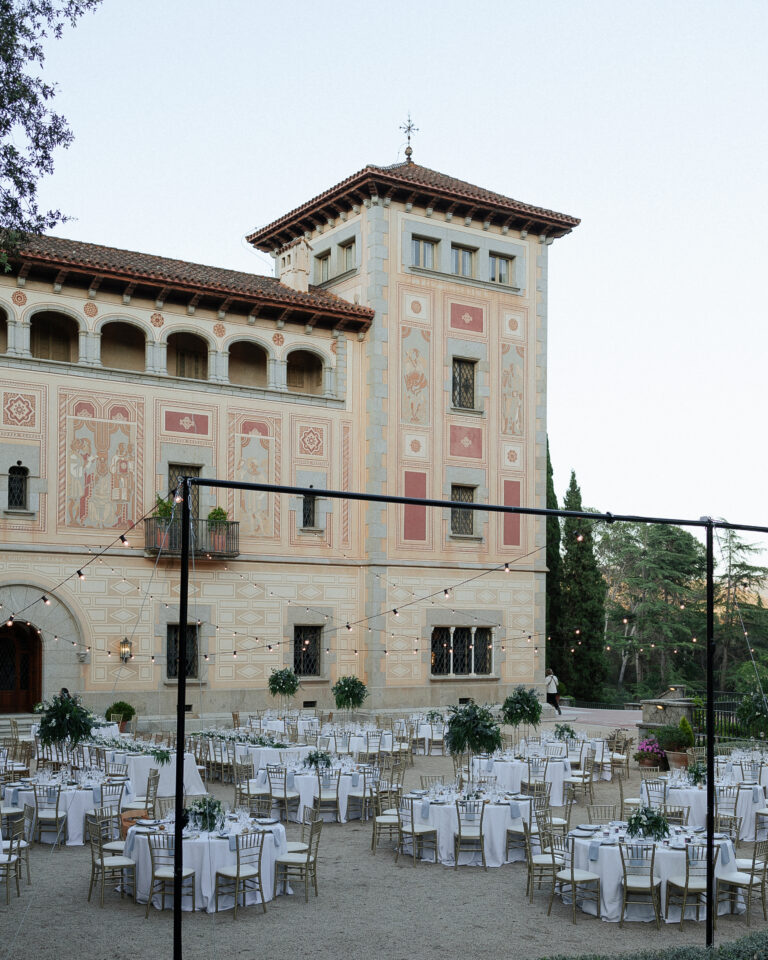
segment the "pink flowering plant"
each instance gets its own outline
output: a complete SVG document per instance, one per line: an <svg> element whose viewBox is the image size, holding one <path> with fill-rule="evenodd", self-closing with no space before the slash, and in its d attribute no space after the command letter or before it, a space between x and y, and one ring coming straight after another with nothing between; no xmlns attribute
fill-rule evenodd
<svg viewBox="0 0 768 960"><path fill-rule="evenodd" d="M665 752L660 746L655 737L649 737L640 741L637 751L634 755L634 760L639 761L649 759L654 760L656 765L660 765L665 759Z"/></svg>

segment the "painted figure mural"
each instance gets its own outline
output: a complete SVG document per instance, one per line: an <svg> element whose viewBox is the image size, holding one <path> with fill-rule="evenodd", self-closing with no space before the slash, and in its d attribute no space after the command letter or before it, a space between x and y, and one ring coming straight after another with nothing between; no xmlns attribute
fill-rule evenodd
<svg viewBox="0 0 768 960"><path fill-rule="evenodd" d="M268 424L245 420L235 438L235 474L234 479L252 483L260 483L273 482L272 449L274 440L268 436ZM273 535L273 521L269 506L269 497L265 492L242 490L238 492L237 507L237 515L243 535L265 537Z"/></svg>
<svg viewBox="0 0 768 960"><path fill-rule="evenodd" d="M401 351L403 376L401 410L401 418L405 423L427 425L429 422L429 378L430 352L430 332L403 326L401 333Z"/></svg>
<svg viewBox="0 0 768 960"><path fill-rule="evenodd" d="M523 347L502 344L501 389L500 393L501 405L501 432L507 435L522 436L524 429L524 384L525 352Z"/></svg>

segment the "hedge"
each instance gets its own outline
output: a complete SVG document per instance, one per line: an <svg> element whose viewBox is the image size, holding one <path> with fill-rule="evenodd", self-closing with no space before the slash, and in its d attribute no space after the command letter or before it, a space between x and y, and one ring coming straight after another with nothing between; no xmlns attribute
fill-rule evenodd
<svg viewBox="0 0 768 960"><path fill-rule="evenodd" d="M541 958L539 960L766 960L768 956L768 931L752 934L737 940L717 945L711 950L703 946L683 946L664 949L656 949L624 954L580 954L576 957L559 954Z"/></svg>

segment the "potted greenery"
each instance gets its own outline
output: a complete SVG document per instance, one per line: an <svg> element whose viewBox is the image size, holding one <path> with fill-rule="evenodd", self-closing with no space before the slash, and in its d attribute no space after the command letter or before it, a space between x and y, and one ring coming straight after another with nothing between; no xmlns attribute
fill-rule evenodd
<svg viewBox="0 0 768 960"><path fill-rule="evenodd" d="M93 725L93 715L83 706L79 697L67 695L63 696L55 696L44 702L38 732L40 741L44 746L65 741L75 744L90 737Z"/></svg>
<svg viewBox="0 0 768 960"><path fill-rule="evenodd" d="M670 769L686 768L688 764L688 757L686 750L694 745L695 740L692 728L688 720L684 716L678 725L671 724L662 726L657 732L657 738L660 746L665 752Z"/></svg>
<svg viewBox="0 0 768 960"><path fill-rule="evenodd" d="M158 521L155 526L156 546L162 549L166 547L168 540L169 526L173 516L173 502L171 498L166 499L157 494L154 512L154 516Z"/></svg>
<svg viewBox="0 0 768 960"><path fill-rule="evenodd" d="M135 707L124 701L116 701L106 709L105 714L107 721L113 715L121 715L122 719L119 725L121 733L123 732L127 724L132 720L136 713Z"/></svg>
<svg viewBox="0 0 768 960"><path fill-rule="evenodd" d="M573 727L567 723L556 723L554 726L554 738L561 741L576 738L576 733Z"/></svg>
<svg viewBox="0 0 768 960"><path fill-rule="evenodd" d="M695 760L689 764L687 771L688 779L692 786L698 787L698 789L702 789L706 782L707 772L706 764L699 760Z"/></svg>
<svg viewBox="0 0 768 960"><path fill-rule="evenodd" d="M364 682L355 676L341 676L330 690L334 696L337 709L344 709L350 711L360 708L368 695L368 691Z"/></svg>
<svg viewBox="0 0 768 960"><path fill-rule="evenodd" d="M216 505L208 514L207 520L209 539L209 546L212 552L223 553L226 549L226 535L228 523L228 514L225 508Z"/></svg>
<svg viewBox="0 0 768 960"><path fill-rule="evenodd" d="M648 806L640 806L627 820L627 836L632 837L639 837L653 840L658 842L669 835L669 823L665 816L657 810Z"/></svg>
<svg viewBox="0 0 768 960"><path fill-rule="evenodd" d="M444 735L444 742L451 755L487 753L493 753L501 747L501 734L499 726L488 707L478 705L473 701L465 705L450 707Z"/></svg>
<svg viewBox="0 0 768 960"><path fill-rule="evenodd" d="M271 673L268 679L268 688L271 695L280 698L280 711L284 714L287 707L287 701L296 694L300 686L300 681L293 669L287 667L282 669L274 669Z"/></svg>
<svg viewBox="0 0 768 960"><path fill-rule="evenodd" d="M638 748L633 756L640 766L649 767L658 767L661 769L666 769L666 758L665 753L654 736L649 736L640 741Z"/></svg>
<svg viewBox="0 0 768 960"><path fill-rule="evenodd" d="M528 727L537 728L542 716L542 705L534 689L519 685L505 700L502 706L501 713L502 721L516 729L522 724Z"/></svg>
<svg viewBox="0 0 768 960"><path fill-rule="evenodd" d="M329 769L332 764L332 760L331 756L328 752L317 750L313 750L306 755L303 762L304 766L315 769L324 768Z"/></svg>

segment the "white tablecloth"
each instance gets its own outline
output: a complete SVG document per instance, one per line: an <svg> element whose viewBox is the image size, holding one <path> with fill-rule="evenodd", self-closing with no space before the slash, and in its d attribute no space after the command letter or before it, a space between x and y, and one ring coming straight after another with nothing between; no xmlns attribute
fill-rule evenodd
<svg viewBox="0 0 768 960"><path fill-rule="evenodd" d="M522 830L522 819L530 820L531 804L525 800L516 800L517 811L523 816L513 819L509 802L486 804L483 821L483 833L485 840L486 863L488 867L501 867L506 861L506 830L514 826ZM454 865L454 835L458 828L458 816L454 800L439 803L430 800L427 820L422 815L422 801L418 800L414 806L414 815L418 823L427 823L437 829L438 860L443 864ZM482 859L479 851L463 850L460 854L459 864L482 865ZM520 849L513 851L509 862L525 858L524 850ZM425 848L425 858L431 858L431 852Z"/></svg>
<svg viewBox="0 0 768 960"><path fill-rule="evenodd" d="M201 834L199 839L183 841L183 865L195 869L195 895L196 909L215 913L215 875L223 866L236 866L236 853L230 850L228 840L219 838L215 835ZM271 901L274 883L275 859L286 851L286 834L283 825L278 824L268 827L273 837L266 836L264 845L261 864L262 882L265 900ZM151 861L147 836L130 828L135 834L131 856L136 862L137 900L143 904L148 901L151 879ZM220 908L232 908L234 904L232 896L220 898ZM261 902L255 893L247 892L246 904L252 904ZM191 897L183 896L183 909L191 912ZM161 900L159 892L153 899L153 906L160 908ZM172 907L173 899L166 896L166 908Z"/></svg>
<svg viewBox="0 0 768 960"><path fill-rule="evenodd" d="M161 766L152 755L138 754L122 754L115 752L115 762L127 764L128 770L129 785L126 791L126 800L145 794L150 768L158 769L160 774L158 796L175 796L176 788L176 756L172 752L170 762ZM185 795L192 796L206 794L206 790L192 754L185 754L183 782Z"/></svg>
<svg viewBox="0 0 768 960"><path fill-rule="evenodd" d="M475 758L473 762L473 774L497 776L497 785L500 789L513 794L519 793L523 777L528 775L528 766L524 760L493 760L493 768L489 770L487 761ZM563 805L563 784L565 777L569 776L571 771L569 760L551 759L547 767L546 782L551 783L550 798L550 805L558 807Z"/></svg>
<svg viewBox="0 0 768 960"><path fill-rule="evenodd" d="M106 724L92 727L92 734L94 737L109 738L119 738L120 734L119 725L111 723L104 723ZM34 739L39 731L39 724L33 724L30 729L30 739Z"/></svg>
<svg viewBox="0 0 768 960"><path fill-rule="evenodd" d="M597 861L588 859L591 840L577 838L574 846L575 868L586 870L601 876L601 919L607 921L619 921L621 916L623 872L618 844L600 847ZM661 879L660 899L662 915L666 896L666 885L668 878L677 875L685 876L685 863L686 851L657 845L653 874ZM719 844L721 849L716 866L715 875L720 877L736 872L734 846L729 840ZM653 910L649 902L647 906L643 904L628 904L627 919L649 921L654 919ZM666 922L680 922L680 908L671 906ZM581 905L585 912L596 914L596 903L585 902ZM695 907L686 906L686 918L695 919ZM727 912L728 904L722 904L719 912Z"/></svg>
<svg viewBox="0 0 768 960"><path fill-rule="evenodd" d="M350 736L349 745L350 753L356 758L359 753L367 751L367 743L366 736L358 734ZM382 736L380 745L380 749L385 752L390 752L392 749L392 734L384 732ZM323 736L329 736L329 744L328 748L331 753L337 753L336 735L331 734L329 735L323 734Z"/></svg>
<svg viewBox="0 0 768 960"><path fill-rule="evenodd" d="M689 826L706 826L706 800L707 794L706 787L700 789L696 787L670 787L667 792L667 804L690 806ZM753 800L753 791L751 786L744 786L739 792L736 815L742 818L741 830L739 835L740 839L753 840L755 836L755 811L766 806L764 787L757 787L757 800ZM647 797L646 784L642 784L643 797Z"/></svg>
<svg viewBox="0 0 768 960"><path fill-rule="evenodd" d="M66 836L66 845L84 845L84 820L86 813L94 809L93 788L79 789L62 789L59 801L59 813L67 811ZM29 804L34 807L35 801L34 790L19 790L19 807ZM55 843L56 835L53 829L44 829L41 835L43 843Z"/></svg>
<svg viewBox="0 0 768 960"><path fill-rule="evenodd" d="M279 750L274 748L261 747L244 743L237 743L235 750L235 757L239 761L249 758L253 761L254 771L265 769L267 764L279 764L283 761L289 765L303 761L304 757L315 748L309 745L295 746Z"/></svg>

